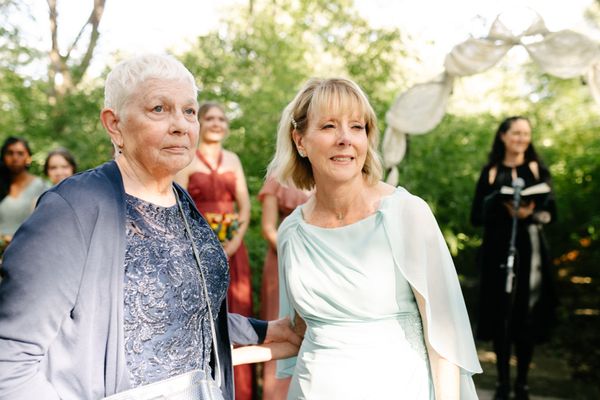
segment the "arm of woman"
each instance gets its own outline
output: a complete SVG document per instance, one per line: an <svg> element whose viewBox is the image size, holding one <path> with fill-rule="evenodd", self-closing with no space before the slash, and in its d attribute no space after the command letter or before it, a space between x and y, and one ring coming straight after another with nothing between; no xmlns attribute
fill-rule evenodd
<svg viewBox="0 0 600 400"><path fill-rule="evenodd" d="M496 193L492 186L496 175L496 171L494 167L490 168L484 167L481 172L477 183L473 200L470 219L473 226L482 226L488 223L492 219L494 218L496 208L494 207L497 199Z"/></svg>
<svg viewBox="0 0 600 400"><path fill-rule="evenodd" d="M422 321L424 338L428 354L435 394L435 398L439 400L458 400L460 397L460 374L459 367L441 356L432 347L428 339L428 333L427 320L425 310L425 299L415 290L413 290L418 306Z"/></svg>
<svg viewBox="0 0 600 400"><path fill-rule="evenodd" d="M83 267L85 263L85 244L79 222L72 209L61 196L51 192L42 197L36 210L17 232L11 244L5 253L2 266L4 277L0 285L0 399L24 400L29 399L58 400L59 396L52 382L48 380L41 366L53 341L60 340L61 327L72 320Z"/></svg>
<svg viewBox="0 0 600 400"><path fill-rule="evenodd" d="M235 254L241 244L250 222L250 200L248 190L242 165L238 157L233 153L229 152L233 157L231 161L236 178L236 203L238 211L239 221L238 231L233 238L224 244L224 250L229 257Z"/></svg>
<svg viewBox="0 0 600 400"><path fill-rule="evenodd" d="M298 345L288 342L274 342L266 344L247 346L239 347L232 349L233 364L234 366L244 364L255 363L288 358L297 355L299 349Z"/></svg>
<svg viewBox="0 0 600 400"><path fill-rule="evenodd" d="M267 194L263 196L262 207L262 212L261 221L262 235L273 249L277 249L277 229L279 218L279 209L277 196L271 194Z"/></svg>

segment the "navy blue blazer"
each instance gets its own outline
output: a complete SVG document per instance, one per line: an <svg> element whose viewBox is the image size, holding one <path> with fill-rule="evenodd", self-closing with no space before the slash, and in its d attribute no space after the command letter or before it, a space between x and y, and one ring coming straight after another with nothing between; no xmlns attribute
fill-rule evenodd
<svg viewBox="0 0 600 400"><path fill-rule="evenodd" d="M23 400L95 400L130 388L124 350L123 311L124 260L126 247L124 189L120 172L115 162L111 161L96 168L68 178L42 195L34 212L16 233L4 256L2 269L3 279L0 285L0 399ZM234 398L230 340L244 344L263 341L266 333L267 322L236 317L230 318L229 329L226 301L219 310L216 325L223 380L222 389L226 399ZM193 204L186 191L176 185L177 190ZM197 209L192 207L197 218L204 221ZM206 240L219 240L215 237Z"/></svg>

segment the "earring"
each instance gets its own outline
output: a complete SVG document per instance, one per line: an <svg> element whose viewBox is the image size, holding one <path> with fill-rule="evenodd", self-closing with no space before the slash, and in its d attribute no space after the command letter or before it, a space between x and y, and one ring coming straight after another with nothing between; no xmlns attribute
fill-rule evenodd
<svg viewBox="0 0 600 400"><path fill-rule="evenodd" d="M302 150L298 149L298 154L299 152L300 157L305 158L307 155L304 150Z"/></svg>

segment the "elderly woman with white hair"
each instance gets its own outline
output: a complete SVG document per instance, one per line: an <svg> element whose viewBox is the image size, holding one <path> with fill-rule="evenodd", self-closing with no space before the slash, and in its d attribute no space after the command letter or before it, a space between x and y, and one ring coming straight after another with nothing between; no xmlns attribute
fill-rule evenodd
<svg viewBox="0 0 600 400"><path fill-rule="evenodd" d="M445 399L473 399L477 397L471 375L480 371L468 317L452 259L433 215L426 203L402 188L395 188L381 181L382 169L377 152L378 134L376 116L363 91L352 81L345 79L312 79L305 84L284 111L279 126L276 153L268 173L283 183L291 184L301 189L314 189L314 194L281 223L278 233L278 253L280 285L280 314L306 323L306 333L297 358L278 362L280 377L292 375L288 399L407 399L416 400Z"/></svg>
<svg viewBox="0 0 600 400"><path fill-rule="evenodd" d="M282 342L275 355L294 348L284 340L298 340L285 319L270 323L227 314L228 263L220 242L195 207L188 194L173 182L175 174L191 162L198 141L197 90L193 76L181 63L169 56L147 55L124 61L108 75L105 87L105 106L101 113L101 120L116 149L116 159L91 170L66 179L42 196L35 211L16 233L5 255L3 265L4 279L0 285L0 399L23 400L94 400L198 370L219 377L221 393L225 399L233 399L231 343L250 344L273 340Z"/></svg>

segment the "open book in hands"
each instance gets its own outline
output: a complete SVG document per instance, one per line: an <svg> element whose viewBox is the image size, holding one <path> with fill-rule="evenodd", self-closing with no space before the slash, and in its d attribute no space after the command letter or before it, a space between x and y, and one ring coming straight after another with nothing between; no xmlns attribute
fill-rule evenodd
<svg viewBox="0 0 600 400"><path fill-rule="evenodd" d="M525 188L521 190L520 194L522 202L529 202L533 200L537 204L541 204L546 196L551 192L551 187L547 183L543 182ZM500 194L508 200L512 199L515 192L515 188L508 186L502 186L500 189Z"/></svg>

